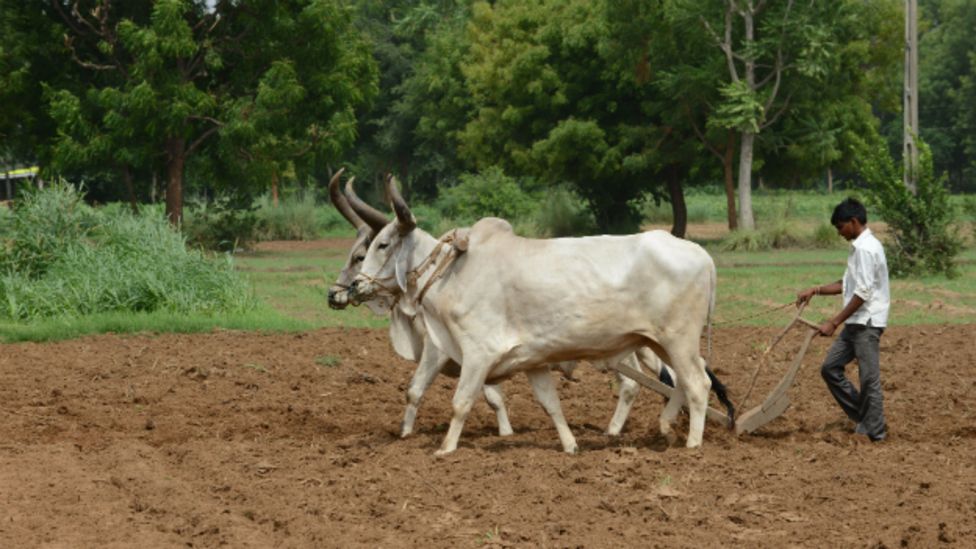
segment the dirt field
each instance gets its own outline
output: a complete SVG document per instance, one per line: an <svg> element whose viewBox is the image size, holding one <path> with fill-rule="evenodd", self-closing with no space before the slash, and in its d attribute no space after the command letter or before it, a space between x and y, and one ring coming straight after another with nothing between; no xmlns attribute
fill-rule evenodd
<svg viewBox="0 0 976 549"><path fill-rule="evenodd" d="M0 345L0 546L7 547L638 547L897 547L970 546L976 538L976 348L976 325L891 328L881 341L890 440L874 445L852 433L819 380L818 366L828 341L815 339L787 414L755 435L739 438L710 423L701 451L669 446L654 433L663 398L646 390L640 395L623 436L613 440L602 434L615 406L613 377L588 368L577 369L578 381L560 381L564 409L583 451L576 456L562 454L553 425L533 400L524 376L505 383L515 436L498 438L491 409L480 402L469 418L459 451L445 459L433 457L449 419L453 379L436 380L418 416L417 434L403 441L396 436L412 365L394 356L383 331L330 329L295 335L262 335L228 332L195 335L99 336L59 343ZM743 397L761 346L774 330L718 329L714 364L736 399ZM762 382L768 386L789 357L787 341Z"/></svg>

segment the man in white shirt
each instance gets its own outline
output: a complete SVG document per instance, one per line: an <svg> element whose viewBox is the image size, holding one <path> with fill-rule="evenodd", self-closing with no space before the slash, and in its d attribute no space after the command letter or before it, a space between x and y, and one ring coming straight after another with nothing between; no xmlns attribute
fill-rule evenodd
<svg viewBox="0 0 976 549"><path fill-rule="evenodd" d="M810 300L815 295L843 295L844 306L840 312L819 327L820 335L830 337L842 323L843 330L828 351L821 369L822 375L830 391L843 410L856 425L855 432L866 435L873 441L881 441L886 437L887 428L883 412L883 397L880 379L879 342L886 326L890 305L888 270L883 246L868 228L866 209L859 201L849 197L835 208L831 220L840 235L852 243L843 279L826 285L809 288L797 294L797 305ZM859 362L859 390L845 377L845 366L856 357Z"/></svg>

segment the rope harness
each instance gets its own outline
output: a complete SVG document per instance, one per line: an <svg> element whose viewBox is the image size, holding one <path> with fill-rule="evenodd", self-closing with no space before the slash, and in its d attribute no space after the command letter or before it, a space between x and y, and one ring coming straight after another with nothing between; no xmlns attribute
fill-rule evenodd
<svg viewBox="0 0 976 549"><path fill-rule="evenodd" d="M415 303L419 305L432 285L443 276L448 268L462 251L453 245L457 239L457 233L458 229L454 229L440 238L431 252L418 266L407 273L407 280L408 286L414 286L418 284L421 278L431 267L436 265L436 268L424 284L416 298ZM404 294L384 283L389 280L396 279L395 275L378 278L360 272L360 276L381 289L375 293L385 294L393 298L393 307ZM382 272L395 254L390 253L377 271ZM449 244L444 261L438 264L438 260L443 248Z"/></svg>

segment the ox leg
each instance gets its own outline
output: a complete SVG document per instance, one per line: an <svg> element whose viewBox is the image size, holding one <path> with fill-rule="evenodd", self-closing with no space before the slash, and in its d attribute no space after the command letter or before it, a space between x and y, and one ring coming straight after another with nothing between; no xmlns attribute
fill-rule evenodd
<svg viewBox="0 0 976 549"><path fill-rule="evenodd" d="M407 403L400 431L400 438L407 437L412 433L416 417L422 398L438 374L448 362L447 357L432 345L425 345L418 366L413 375L406 395Z"/></svg>
<svg viewBox="0 0 976 549"><path fill-rule="evenodd" d="M499 385L494 385L486 384L483 389L484 395L490 407L495 411L498 424L499 436L509 436L513 434L513 430L510 424L504 401L504 393Z"/></svg>
<svg viewBox="0 0 976 549"><path fill-rule="evenodd" d="M578 447L575 439L563 415L557 391L551 377L548 368L539 368L526 371L536 398L553 420L565 453L574 454L578 452Z"/></svg>
<svg viewBox="0 0 976 549"><path fill-rule="evenodd" d="M673 358L672 367L676 375L675 381L677 388L681 389L689 411L689 428L686 446L692 448L701 446L704 428L708 398L711 383L705 371L705 362L697 353L697 348L694 353L669 353ZM673 403L669 402L667 409Z"/></svg>
<svg viewBox="0 0 976 549"><path fill-rule="evenodd" d="M476 363L472 360L468 360L462 368L457 387L452 401L453 415L448 431L439 450L435 451L435 455L440 456L446 455L456 451L459 438L465 421L474 403L476 395L481 391L491 365L490 363Z"/></svg>
<svg viewBox="0 0 976 549"><path fill-rule="evenodd" d="M633 404L639 392L639 384L632 379L619 373L616 373L619 385L619 390L617 403L615 411L606 432L610 436L618 436L621 432L624 425L628 417ZM624 360L626 365L641 372L640 361L636 360L634 354L630 354Z"/></svg>
<svg viewBox="0 0 976 549"><path fill-rule="evenodd" d="M659 420L659 426L661 434L665 436L672 444L675 440L675 436L672 431L672 425L685 402L685 395L683 383L681 379L674 379L674 389L667 403L661 413Z"/></svg>

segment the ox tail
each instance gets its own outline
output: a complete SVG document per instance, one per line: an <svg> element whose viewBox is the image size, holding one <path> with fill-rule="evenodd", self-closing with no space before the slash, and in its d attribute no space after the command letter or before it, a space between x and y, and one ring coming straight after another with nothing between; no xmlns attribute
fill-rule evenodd
<svg viewBox="0 0 976 549"><path fill-rule="evenodd" d="M717 275L715 267L713 262L709 275L709 299L706 326L706 372L711 382L711 388L719 400L725 407L728 413L728 428L731 430L735 428L736 410L728 395L727 388L717 377L708 365L711 361L712 351L712 318L716 302L717 284Z"/></svg>
<svg viewBox="0 0 976 549"><path fill-rule="evenodd" d="M711 382L711 388L719 400L726 408L728 417L728 428L731 430L735 428L736 410L728 395L726 386L721 382L710 368L706 366L706 372Z"/></svg>

